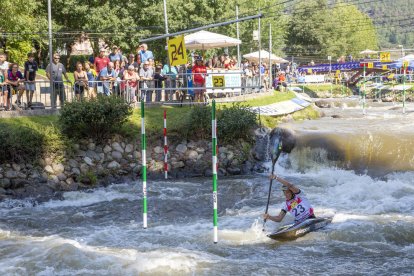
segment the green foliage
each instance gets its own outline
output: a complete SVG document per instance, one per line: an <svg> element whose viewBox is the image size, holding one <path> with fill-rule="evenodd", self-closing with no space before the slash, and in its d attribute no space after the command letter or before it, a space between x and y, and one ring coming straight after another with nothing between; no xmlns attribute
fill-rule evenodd
<svg viewBox="0 0 414 276"><path fill-rule="evenodd" d="M70 72L74 72L76 69L76 64L77 62L81 62L83 64L87 61L88 61L89 56L87 55L71 55L68 60L67 62L68 62L66 69Z"/></svg>
<svg viewBox="0 0 414 276"><path fill-rule="evenodd" d="M101 142L105 139L118 132L131 114L132 114L132 108L122 99L115 97L106 97L102 96L90 100L78 102L67 103L61 110L59 120L63 133L69 137L78 138L90 138L94 139L98 142Z"/></svg>
<svg viewBox="0 0 414 276"><path fill-rule="evenodd" d="M5 123L0 123L0 163L11 162L30 162L37 159L42 156L43 151L45 143L45 138L42 134L31 128L24 126L19 126L11 124Z"/></svg>
<svg viewBox="0 0 414 276"><path fill-rule="evenodd" d="M8 50L7 55L8 53L8 59L21 65L25 64L24 63L27 59L27 54L31 52L32 52L32 46L30 42L28 41L21 41L14 39L10 39L12 40L7 40L6 46ZM21 68L21 69L23 73L23 68Z"/></svg>
<svg viewBox="0 0 414 276"><path fill-rule="evenodd" d="M193 137L197 138L204 139L211 136L211 107L203 106L196 106L190 110L187 116L185 126L184 124L184 129L187 130L187 137Z"/></svg>
<svg viewBox="0 0 414 276"><path fill-rule="evenodd" d="M251 132L253 128L257 125L256 116L254 112L250 110L248 106L242 105L240 103L236 103L230 107L226 107L218 112L217 128L218 134L219 139L225 142L234 142L240 139L248 140L252 137Z"/></svg>
<svg viewBox="0 0 414 276"><path fill-rule="evenodd" d="M97 184L98 178L96 174L92 171L87 171L86 173L82 173L79 177L79 181L84 184L92 185L93 186Z"/></svg>
<svg viewBox="0 0 414 276"><path fill-rule="evenodd" d="M288 25L286 38L288 46L287 53L291 55L316 59L318 58L326 61L327 56L339 57L343 55L351 54L355 56L363 49L369 48L374 50L378 48L378 44L375 29L371 19L366 15L359 11L356 6L339 3L329 7L327 0L310 0L298 2L294 9Z"/></svg>

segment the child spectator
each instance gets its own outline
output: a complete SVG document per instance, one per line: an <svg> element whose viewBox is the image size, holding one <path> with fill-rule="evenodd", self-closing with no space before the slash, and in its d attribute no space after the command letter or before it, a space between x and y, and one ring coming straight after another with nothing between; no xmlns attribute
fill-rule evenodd
<svg viewBox="0 0 414 276"><path fill-rule="evenodd" d="M38 65L37 64L35 60L34 62L34 54L29 52L28 56L28 60L25 62L24 67L25 84L27 101L27 107L31 109L33 96L36 89L36 82L35 84L36 73L38 69Z"/></svg>
<svg viewBox="0 0 414 276"><path fill-rule="evenodd" d="M91 99L96 97L96 79L97 75L96 71L92 68L91 67L91 63L89 62L85 62L84 66L88 81L88 88L87 93L88 91L88 97L91 98Z"/></svg>

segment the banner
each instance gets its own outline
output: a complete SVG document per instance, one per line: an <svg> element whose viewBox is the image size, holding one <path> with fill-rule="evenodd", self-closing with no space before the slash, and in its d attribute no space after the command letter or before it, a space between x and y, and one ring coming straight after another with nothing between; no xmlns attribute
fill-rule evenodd
<svg viewBox="0 0 414 276"><path fill-rule="evenodd" d="M221 89L207 89L206 92L209 93L233 93L237 92L237 93L241 92L241 71L237 70L234 71L230 70L207 70L206 87L224 87ZM230 89L233 87L238 87L234 89Z"/></svg>

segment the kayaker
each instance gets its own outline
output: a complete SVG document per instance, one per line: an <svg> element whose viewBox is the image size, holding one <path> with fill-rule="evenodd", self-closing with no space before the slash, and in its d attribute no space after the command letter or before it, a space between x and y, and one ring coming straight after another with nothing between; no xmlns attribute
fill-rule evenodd
<svg viewBox="0 0 414 276"><path fill-rule="evenodd" d="M288 211L295 219L295 223L299 223L307 219L315 218L314 212L309 201L302 191L298 188L286 180L272 174L269 179L274 179L278 181L282 184L282 190L285 196L286 201L285 201L279 214L280 215L272 216L268 213L263 215L263 219L271 220L277 222L282 221Z"/></svg>

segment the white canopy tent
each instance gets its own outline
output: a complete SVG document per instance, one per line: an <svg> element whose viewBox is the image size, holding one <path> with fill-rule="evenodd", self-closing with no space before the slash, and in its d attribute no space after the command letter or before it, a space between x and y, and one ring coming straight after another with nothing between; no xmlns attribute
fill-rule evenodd
<svg viewBox="0 0 414 276"><path fill-rule="evenodd" d="M203 30L184 36L185 45L186 49L191 50L205 50L215 48L220 48L227 47L236 46L242 43L241 40L220 34L206 31ZM166 49L169 47L167 45Z"/></svg>
<svg viewBox="0 0 414 276"><path fill-rule="evenodd" d="M274 63L286 63L290 62L286 60L273 54L270 54L268 51L262 50L260 52L260 58L263 60L269 60L269 54L270 56L270 61ZM259 61L259 51L258 51L243 55L243 57L250 61Z"/></svg>
<svg viewBox="0 0 414 276"><path fill-rule="evenodd" d="M407 55L402 58L398 59L400 61L414 61L414 54L410 54L408 55Z"/></svg>
<svg viewBox="0 0 414 276"><path fill-rule="evenodd" d="M368 49L366 49L362 51L358 54L365 55L377 54L379 52L377 51L372 50Z"/></svg>

